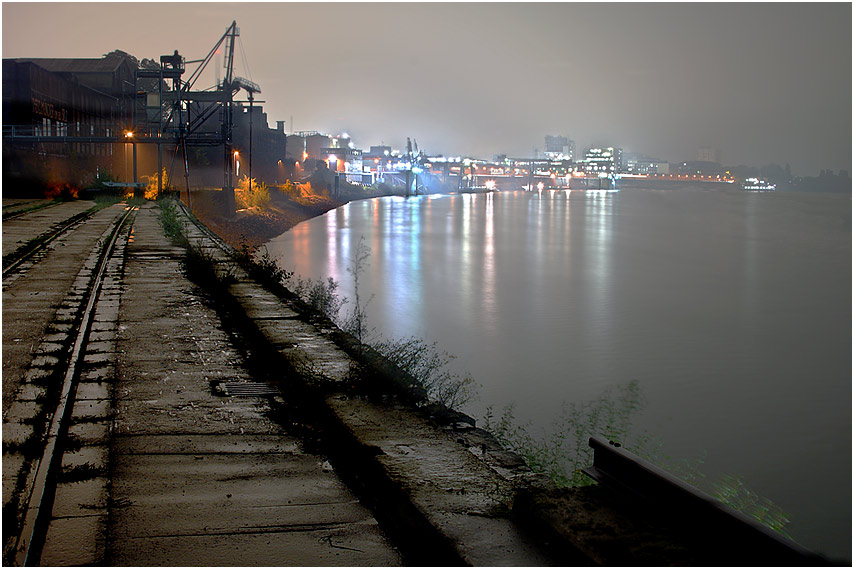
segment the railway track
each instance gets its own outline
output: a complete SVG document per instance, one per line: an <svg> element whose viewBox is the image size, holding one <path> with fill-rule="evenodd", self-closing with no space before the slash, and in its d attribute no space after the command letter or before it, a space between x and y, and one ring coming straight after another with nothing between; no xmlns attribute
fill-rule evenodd
<svg viewBox="0 0 854 569"><path fill-rule="evenodd" d="M116 245L123 233L127 233L136 208L126 207L123 213L110 223L90 251L78 273L73 286L53 318L49 331L42 341L13 402L4 409L3 442L4 563L22 566L37 563L51 511L58 474L63 462L64 441L74 406L77 384L92 329L93 319L110 263L121 263ZM92 215L91 209L71 217L46 236L45 241L51 242ZM37 249L31 249L3 271L4 284L8 276L36 254Z"/></svg>
<svg viewBox="0 0 854 569"><path fill-rule="evenodd" d="M55 206L62 202L42 200L28 200L3 206L2 220L5 222L18 218L33 212Z"/></svg>
<svg viewBox="0 0 854 569"><path fill-rule="evenodd" d="M164 239L154 204L146 204L141 210L127 209L105 228L105 213L68 234L69 241L82 241L78 233L91 232L100 218L102 233L86 258L72 266L82 266L36 348L26 354L32 360L10 404L4 405L3 431L4 565L133 565L159 563L239 564L246 554L264 564L331 564L347 555L351 564L399 564L399 556L370 515L318 455L303 451L287 420L277 418L282 404L274 389L259 390L233 337L217 326L217 314L203 294L183 276L184 249ZM31 268L13 287L12 301L39 292L37 273L72 264L61 246ZM228 246L212 243L181 215L192 245L205 248L224 261ZM208 378L227 378L228 393L217 393ZM266 534L276 534L277 540L254 543ZM242 473L236 479L221 476L232 469ZM165 551L160 544L165 538L171 544Z"/></svg>
<svg viewBox="0 0 854 569"><path fill-rule="evenodd" d="M4 242L9 234L14 235L14 225L27 222L27 231L20 233L21 240L9 236L9 240L21 244L13 249L4 244L4 249L2 261L2 277L5 285L9 277L35 263L50 244L84 222L100 209L98 206L92 206L82 211L72 212L66 216L59 209L60 204L50 203L35 210L28 210L12 214L7 217L4 213ZM52 208L59 218L55 220L38 214L46 213L44 208ZM34 234L32 230L48 225L48 229L43 232Z"/></svg>

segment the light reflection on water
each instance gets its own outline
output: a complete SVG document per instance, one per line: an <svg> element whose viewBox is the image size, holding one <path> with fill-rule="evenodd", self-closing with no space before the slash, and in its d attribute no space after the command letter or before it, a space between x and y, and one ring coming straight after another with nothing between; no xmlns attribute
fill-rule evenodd
<svg viewBox="0 0 854 569"><path fill-rule="evenodd" d="M353 296L347 264L361 236L373 251L360 290L363 300L375 295L368 308L369 324L391 337L419 336L458 356L455 364L481 384L480 399L466 411L479 418L486 407L515 402L517 418L545 428L559 412L562 401L593 400L605 389L638 379L649 405L635 427L659 437L672 456L706 455L705 472L712 477L725 473L741 475L749 486L779 504L794 518L789 530L807 546L848 558L851 540L851 197L795 194L626 190L619 192L548 191L384 199L355 202L299 225L267 246L283 268L311 278L334 277L347 297ZM815 484L814 472L822 472L822 483Z"/></svg>

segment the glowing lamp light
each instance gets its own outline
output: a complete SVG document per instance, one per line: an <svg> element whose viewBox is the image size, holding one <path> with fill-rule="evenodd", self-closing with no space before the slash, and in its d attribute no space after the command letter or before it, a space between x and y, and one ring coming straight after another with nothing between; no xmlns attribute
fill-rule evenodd
<svg viewBox="0 0 854 569"><path fill-rule="evenodd" d="M423 171L420 167L416 166L412 168L412 172L416 174L416 175L422 173Z"/></svg>
<svg viewBox="0 0 854 569"><path fill-rule="evenodd" d="M493 180L489 180L485 182L485 187L489 190L494 190L496 186L496 182Z"/></svg>
<svg viewBox="0 0 854 569"><path fill-rule="evenodd" d="M540 191L542 191L544 188L544 184L543 182L539 182L537 185L537 189Z"/></svg>
<svg viewBox="0 0 854 569"><path fill-rule="evenodd" d="M129 139L134 137L134 135L133 131L126 131L125 133L125 137Z"/></svg>

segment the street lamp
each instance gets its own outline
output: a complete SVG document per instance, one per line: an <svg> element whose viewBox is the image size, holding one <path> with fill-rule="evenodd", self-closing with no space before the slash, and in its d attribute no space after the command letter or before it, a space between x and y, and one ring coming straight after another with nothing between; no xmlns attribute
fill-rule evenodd
<svg viewBox="0 0 854 569"><path fill-rule="evenodd" d="M238 151L234 151L235 173L236 178L238 179L238 184L239 182L239 168L240 164L238 158L239 160L239 153Z"/></svg>
<svg viewBox="0 0 854 569"><path fill-rule="evenodd" d="M133 183L136 184L138 180L137 173L137 162L136 145L134 135L135 137L133 130L128 130L124 133L127 141L131 142L132 148L133 174ZM134 191L136 195L136 186ZM126 172L126 178L127 176L127 170Z"/></svg>

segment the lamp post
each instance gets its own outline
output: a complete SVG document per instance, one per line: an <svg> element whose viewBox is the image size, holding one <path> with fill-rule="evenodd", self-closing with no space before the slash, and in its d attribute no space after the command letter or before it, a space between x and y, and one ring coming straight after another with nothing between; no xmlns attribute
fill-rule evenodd
<svg viewBox="0 0 854 569"><path fill-rule="evenodd" d="M130 141L132 148L132 165L133 183L136 184L138 183L137 169L137 153L135 136L133 131L129 130L125 132L126 140ZM138 188L134 184L134 193L135 197L141 197L138 194Z"/></svg>

